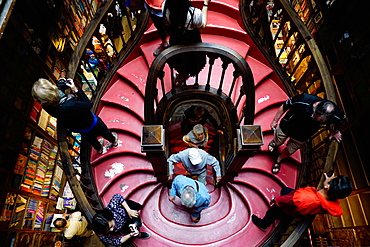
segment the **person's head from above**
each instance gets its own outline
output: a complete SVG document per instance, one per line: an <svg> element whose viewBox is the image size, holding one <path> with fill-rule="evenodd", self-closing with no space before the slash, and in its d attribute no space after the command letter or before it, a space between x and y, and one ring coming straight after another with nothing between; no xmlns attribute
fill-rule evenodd
<svg viewBox="0 0 370 247"><path fill-rule="evenodd" d="M200 141L204 140L205 136L204 129L203 125L199 124L196 124L193 128L193 132L197 140Z"/></svg>
<svg viewBox="0 0 370 247"><path fill-rule="evenodd" d="M43 105L48 105L53 106L58 104L60 100L60 93L57 86L48 80L43 78L41 78L35 82L32 88L32 97L38 102Z"/></svg>
<svg viewBox="0 0 370 247"><path fill-rule="evenodd" d="M325 122L330 120L333 119L334 115L335 105L333 102L326 100L325 100L318 102L314 107L314 112L313 116L316 122Z"/></svg>
<svg viewBox="0 0 370 247"><path fill-rule="evenodd" d="M352 191L352 184L350 180L347 176L342 175L338 176L334 176L334 173L331 177L327 177L325 173L326 178L323 185L326 190L327 188L327 194L329 198L333 200L342 199L350 195Z"/></svg>
<svg viewBox="0 0 370 247"><path fill-rule="evenodd" d="M66 227L67 223L67 221L63 218L59 218L55 219L53 223L55 227L56 228L61 229Z"/></svg>
<svg viewBox="0 0 370 247"><path fill-rule="evenodd" d="M189 154L189 159L192 165L197 165L202 162L202 158L199 152L199 149L195 148L190 148L189 151L188 156Z"/></svg>
<svg viewBox="0 0 370 247"><path fill-rule="evenodd" d="M204 113L205 113L205 109L201 106L198 106L194 108L194 116L195 114L194 118L190 118L189 121L193 123L197 123L201 120Z"/></svg>
<svg viewBox="0 0 370 247"><path fill-rule="evenodd" d="M193 188L189 186L188 185L181 193L181 201L182 205L188 208L192 208L195 204L196 200L196 195Z"/></svg>
<svg viewBox="0 0 370 247"><path fill-rule="evenodd" d="M114 231L115 223L113 216L113 213L108 209L104 209L102 210L93 216L92 223L93 228L95 232L101 234L105 234Z"/></svg>

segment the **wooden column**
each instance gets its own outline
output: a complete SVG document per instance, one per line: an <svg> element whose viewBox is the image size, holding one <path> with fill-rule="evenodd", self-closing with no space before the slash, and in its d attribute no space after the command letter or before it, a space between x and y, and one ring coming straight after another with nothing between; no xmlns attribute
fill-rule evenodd
<svg viewBox="0 0 370 247"><path fill-rule="evenodd" d="M234 139L234 154L230 154L225 163L225 173L218 185L223 185L228 182L233 180L235 176L237 176L240 170L248 159L254 156L254 151L260 151L263 144L263 140L262 133L260 125L242 125L237 131L237 138Z"/></svg>
<svg viewBox="0 0 370 247"><path fill-rule="evenodd" d="M141 151L146 153L146 156L149 160L153 166L154 174L157 178L158 181L165 183L167 180L167 163L166 159L165 150L164 130L162 125L146 125L142 127L141 147Z"/></svg>

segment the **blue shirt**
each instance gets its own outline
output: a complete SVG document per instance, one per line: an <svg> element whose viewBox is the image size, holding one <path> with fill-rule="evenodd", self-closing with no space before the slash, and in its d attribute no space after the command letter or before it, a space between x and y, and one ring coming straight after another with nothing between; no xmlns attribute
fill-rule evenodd
<svg viewBox="0 0 370 247"><path fill-rule="evenodd" d="M172 154L167 160L169 164L169 174L173 174L174 164L177 163L182 162L183 165L186 170L190 173L194 175L198 175L206 171L208 165L212 166L216 173L216 176L219 177L221 176L221 172L219 162L215 157L209 154L205 151L201 149L198 149L200 155L202 159L201 163L194 165L190 162L189 155L189 153L188 155L190 149L186 149L176 154Z"/></svg>
<svg viewBox="0 0 370 247"><path fill-rule="evenodd" d="M181 197L181 193L185 188L190 186L194 189L196 196L196 202L192 208L192 211L199 212L205 208L209 206L211 197L205 185L192 179L182 175L177 175L173 181L169 194L172 196L176 196ZM196 184L196 182L198 184L198 188ZM199 188L198 190L196 189Z"/></svg>

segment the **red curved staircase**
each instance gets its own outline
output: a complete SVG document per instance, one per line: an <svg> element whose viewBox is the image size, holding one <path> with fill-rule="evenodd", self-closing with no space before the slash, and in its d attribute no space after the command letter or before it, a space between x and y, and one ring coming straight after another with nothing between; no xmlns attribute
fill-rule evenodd
<svg viewBox="0 0 370 247"><path fill-rule="evenodd" d="M106 206L113 194L119 193L144 205L141 215L144 225L141 230L151 232L152 238L145 240L135 239L134 244L138 246L162 247L169 246L257 246L263 242L273 230L271 226L265 233L251 223L251 213L263 216L268 207L269 199L278 195L282 186L295 187L298 171L297 166L300 160L299 152L283 163L280 173L276 175L270 174L274 156L266 150L272 135L269 125L281 103L287 99L287 95L280 87L282 83L240 25L238 10L239 2L234 0L225 0L221 1L212 1L209 6L208 24L202 35L203 42L219 44L233 49L245 58L252 70L255 82L256 105L255 114L255 124L261 125L264 135L264 147L248 160L234 181L216 190L211 184L206 185L211 192L211 206L202 212L202 217L199 223L192 223L188 213L184 211L178 199L173 203L168 200L168 188L157 182L152 171L152 166L141 151L140 142L141 128L143 124L145 82L150 66L155 57L151 54L160 42L152 25L142 38L147 41L140 46L140 54L124 65L117 71L108 89L101 99L98 115L106 122L109 127L118 133L120 143L118 147L109 149L101 156L92 151L91 162L98 192ZM194 2L195 6L200 7L204 1ZM204 76L201 71L200 80Z"/></svg>

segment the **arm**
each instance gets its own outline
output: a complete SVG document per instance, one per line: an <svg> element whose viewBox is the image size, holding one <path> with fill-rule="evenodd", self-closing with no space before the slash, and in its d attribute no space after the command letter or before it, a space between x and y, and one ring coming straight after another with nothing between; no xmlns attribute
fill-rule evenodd
<svg viewBox="0 0 370 247"><path fill-rule="evenodd" d="M219 182L221 179L221 171L220 167L219 162L215 157L208 154L209 156L208 160L211 162L207 163L212 166L216 173L216 182Z"/></svg>
<svg viewBox="0 0 370 247"><path fill-rule="evenodd" d="M177 156L179 156L179 153L175 154L172 154L167 160L167 161L169 165L169 180L172 180L173 174L174 164L177 163L181 162L181 159Z"/></svg>
<svg viewBox="0 0 370 247"><path fill-rule="evenodd" d="M91 108L92 104L91 102L84 93L79 90L78 89L75 85L72 79L68 79L66 85L70 87L73 93L77 95L78 99L83 102L87 103L91 105L89 109Z"/></svg>
<svg viewBox="0 0 370 247"><path fill-rule="evenodd" d="M122 205L127 212L130 218L137 218L139 215L138 211L130 209L130 208L127 203L126 201L123 201Z"/></svg>
<svg viewBox="0 0 370 247"><path fill-rule="evenodd" d="M273 120L270 124L271 129L273 129L277 127L278 126L278 122L283 114L284 114L285 110L284 109L284 105L285 104L281 105L276 114Z"/></svg>
<svg viewBox="0 0 370 247"><path fill-rule="evenodd" d="M204 2L202 10L202 26L198 29L201 31L205 28L207 24L208 12L208 5L210 1L211 0L204 0Z"/></svg>
<svg viewBox="0 0 370 247"><path fill-rule="evenodd" d="M104 243L108 244L109 245L116 246L120 246L125 242L133 236L130 234L119 236L118 237L113 235L108 235L110 234L105 235L99 234L98 236L100 240Z"/></svg>
<svg viewBox="0 0 370 247"><path fill-rule="evenodd" d="M189 139L188 135L184 135L183 137L183 141L188 144L188 147L193 148L198 148L198 146L191 142L190 137Z"/></svg>
<svg viewBox="0 0 370 247"><path fill-rule="evenodd" d="M336 106L334 114L334 118L331 123L329 127L330 131L330 134L329 139L335 138L334 139L339 142L342 140L342 135L340 131L338 130L344 121L346 117L343 110L340 107Z"/></svg>
<svg viewBox="0 0 370 247"><path fill-rule="evenodd" d="M220 130L220 127L216 119L211 115L207 109L205 109L205 114L204 112L203 117L205 120L200 124L204 125L207 119L208 119L217 131L218 133L223 134L223 132L224 131Z"/></svg>
<svg viewBox="0 0 370 247"><path fill-rule="evenodd" d="M178 186L178 182L181 176L182 175L180 175L176 177L172 183L171 188L169 192L169 200L172 201L174 200L177 194Z"/></svg>

